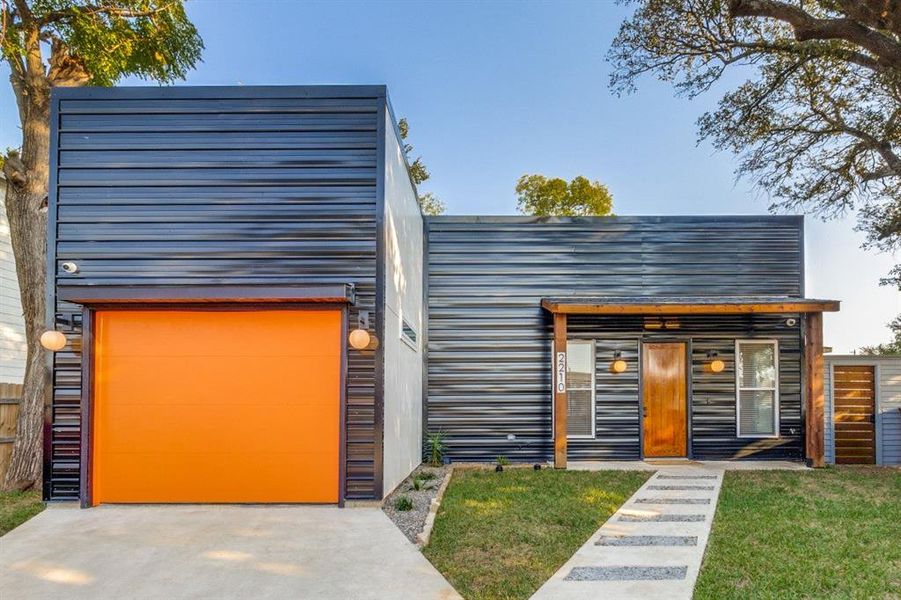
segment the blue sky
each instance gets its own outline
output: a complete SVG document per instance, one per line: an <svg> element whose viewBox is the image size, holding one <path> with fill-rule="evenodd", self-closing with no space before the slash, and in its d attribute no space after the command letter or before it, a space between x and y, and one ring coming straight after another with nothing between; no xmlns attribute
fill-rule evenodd
<svg viewBox="0 0 901 600"><path fill-rule="evenodd" d="M619 25L630 9L610 2L328 2L195 0L187 7L207 46L203 63L187 78L190 85L357 83L387 83L396 114L410 119L411 141L433 174L422 189L438 194L452 214L508 214L515 212L514 182L522 174L535 172L567 178L582 174L609 186L618 214L749 214L766 212L769 202L747 182L734 180L735 157L696 143L695 119L718 99L717 93L690 101L674 97L671 87L646 78L635 95L618 98L607 89L609 67L604 57ZM826 317L826 343L840 352L889 339L885 324L901 310L901 293L877 285L878 279L895 264L893 257L859 250L862 236L852 231L853 218L825 223L807 219L807 296L842 299L843 312ZM13 99L6 84L0 94L0 144L18 145Z"/></svg>

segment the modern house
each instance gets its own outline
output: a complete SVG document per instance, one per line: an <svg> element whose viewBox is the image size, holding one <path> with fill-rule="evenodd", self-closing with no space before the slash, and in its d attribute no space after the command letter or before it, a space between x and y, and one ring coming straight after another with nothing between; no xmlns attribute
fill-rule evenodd
<svg viewBox="0 0 901 600"><path fill-rule="evenodd" d="M838 302L804 298L803 221L798 217L624 217L608 218L422 217L384 86L293 87L61 89L52 94L48 326L66 334L69 343L53 355L53 395L47 423L45 495L51 499L80 499L85 507L106 502L334 502L385 497L421 460L424 432L443 431L451 460L552 460L560 468L570 460L655 458L794 459L824 464L822 311L838 310Z"/></svg>
<svg viewBox="0 0 901 600"><path fill-rule="evenodd" d="M826 461L831 464L862 464L901 465L901 356L830 355L825 356L825 429Z"/></svg>

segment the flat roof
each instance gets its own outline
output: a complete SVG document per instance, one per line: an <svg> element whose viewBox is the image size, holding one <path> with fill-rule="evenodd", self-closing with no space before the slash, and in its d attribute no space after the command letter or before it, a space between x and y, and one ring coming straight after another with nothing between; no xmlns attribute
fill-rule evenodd
<svg viewBox="0 0 901 600"><path fill-rule="evenodd" d="M874 355L864 354L840 354L826 353L823 357L827 360L833 360L853 362L864 362L887 361L896 361L901 362L901 355L893 354Z"/></svg>
<svg viewBox="0 0 901 600"><path fill-rule="evenodd" d="M569 297L547 297L541 299L541 306L552 313L568 314L657 315L702 314L767 314L833 312L840 310L840 302L836 300L817 299L777 296L711 297L682 296L676 297L616 297L594 296L573 296Z"/></svg>

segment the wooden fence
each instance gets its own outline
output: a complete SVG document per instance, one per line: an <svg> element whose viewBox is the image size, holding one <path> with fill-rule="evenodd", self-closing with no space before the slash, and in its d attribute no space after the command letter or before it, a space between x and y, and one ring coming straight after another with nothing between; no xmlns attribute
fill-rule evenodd
<svg viewBox="0 0 901 600"><path fill-rule="evenodd" d="M19 405L22 393L22 385L18 384L0 383L0 482L4 478L10 463L15 436Z"/></svg>

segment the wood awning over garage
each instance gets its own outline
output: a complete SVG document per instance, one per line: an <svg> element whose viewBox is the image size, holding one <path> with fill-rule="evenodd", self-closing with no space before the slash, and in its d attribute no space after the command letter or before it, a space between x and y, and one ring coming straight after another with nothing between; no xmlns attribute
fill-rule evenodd
<svg viewBox="0 0 901 600"><path fill-rule="evenodd" d="M631 297L633 298L589 296L590 297L550 297L541 299L541 306L552 313L565 314L652 315L723 314L770 314L834 312L839 310L840 301L830 300L767 296L757 297L733 297L729 298L709 297L671 297L653 298Z"/></svg>
<svg viewBox="0 0 901 600"><path fill-rule="evenodd" d="M553 314L554 354L552 358L554 421L553 430L555 468L565 468L567 461L567 413L568 401L565 380L567 365L567 315L628 315L641 316L680 315L799 314L804 315L803 336L803 384L805 431L805 455L811 467L825 466L824 413L825 404L822 313L839 311L840 301L777 296L733 297L605 297L599 296L577 297L542 297L541 306Z"/></svg>

